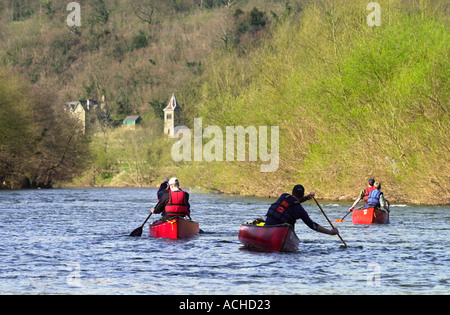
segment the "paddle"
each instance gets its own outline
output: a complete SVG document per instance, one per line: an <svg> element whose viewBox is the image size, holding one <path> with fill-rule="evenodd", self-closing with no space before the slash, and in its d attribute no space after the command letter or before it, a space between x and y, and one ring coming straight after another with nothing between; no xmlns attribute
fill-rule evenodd
<svg viewBox="0 0 450 315"><path fill-rule="evenodd" d="M343 220L353 211L351 210L341 219L337 219L339 220L334 221L334 223L338 223L343 222Z"/></svg>
<svg viewBox="0 0 450 315"><path fill-rule="evenodd" d="M130 235L132 237L139 237L141 236L143 231L142 232L144 225L145 225L152 215L152 213L150 213L150 214L142 225L143 226L141 226L133 231Z"/></svg>
<svg viewBox="0 0 450 315"><path fill-rule="evenodd" d="M320 205L315 198L313 198L316 203L322 212L332 228L334 229L334 227L332 223L329 219L324 211ZM343 243L346 249L348 247L344 240L342 238L339 234L337 234L340 239Z"/></svg>
<svg viewBox="0 0 450 315"><path fill-rule="evenodd" d="M130 235L130 236L135 237L140 237L142 235L142 231L143 227L150 218L152 215L152 213L150 213L150 214L142 225L142 226L134 230ZM155 208L159 205L161 201L158 201L157 206L156 204Z"/></svg>

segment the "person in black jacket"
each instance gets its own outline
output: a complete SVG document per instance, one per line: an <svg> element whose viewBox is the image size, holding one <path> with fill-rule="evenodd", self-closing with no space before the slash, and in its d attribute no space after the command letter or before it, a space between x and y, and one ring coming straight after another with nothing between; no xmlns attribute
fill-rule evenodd
<svg viewBox="0 0 450 315"><path fill-rule="evenodd" d="M336 235L340 232L335 228L330 230L325 228L311 220L308 214L302 206L301 203L314 198L315 195L313 191L308 195L304 197L305 188L301 185L296 185L293 189L292 195L286 193L281 195L279 199L270 207L266 215L265 226L277 225L285 223L288 223L295 227L296 220L301 219L310 228L318 232L331 235Z"/></svg>
<svg viewBox="0 0 450 315"><path fill-rule="evenodd" d="M158 201L160 201L166 190L167 190L168 186L169 179L167 178L165 178L163 183L161 183L160 187L157 193Z"/></svg>

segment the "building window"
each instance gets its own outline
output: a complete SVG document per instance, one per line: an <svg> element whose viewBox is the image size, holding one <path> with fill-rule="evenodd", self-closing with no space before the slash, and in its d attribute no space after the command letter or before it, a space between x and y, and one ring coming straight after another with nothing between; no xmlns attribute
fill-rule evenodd
<svg viewBox="0 0 450 315"><path fill-rule="evenodd" d="M167 114L166 117L167 120L171 120L172 119L172 115L171 114Z"/></svg>

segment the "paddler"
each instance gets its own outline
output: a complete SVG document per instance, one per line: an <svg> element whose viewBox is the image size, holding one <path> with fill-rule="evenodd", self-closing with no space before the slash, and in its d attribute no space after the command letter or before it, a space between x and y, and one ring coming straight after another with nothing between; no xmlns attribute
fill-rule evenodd
<svg viewBox="0 0 450 315"><path fill-rule="evenodd" d="M157 193L158 201L160 201L166 190L167 190L168 186L169 179L166 177L164 180L163 184L162 182Z"/></svg>
<svg viewBox="0 0 450 315"><path fill-rule="evenodd" d="M375 182L374 186L374 190L370 193L367 201L365 206L364 207L365 209L370 208L376 208L388 213L390 212L389 207L389 203L385 198L383 192L381 192L381 183L379 182Z"/></svg>
<svg viewBox="0 0 450 315"><path fill-rule="evenodd" d="M359 197L349 209L349 212L352 212L358 203L362 200L364 200L367 204L368 197L369 199L369 194L375 189L374 186L375 180L374 178L370 178L368 181L368 187L367 187L361 191Z"/></svg>
<svg viewBox="0 0 450 315"><path fill-rule="evenodd" d="M190 216L190 212L189 195L186 191L181 190L179 186L179 180L176 178L172 178L168 181L169 189L165 191L157 205L150 211L155 214L163 213L162 221L173 219L171 218L175 217L181 217Z"/></svg>
<svg viewBox="0 0 450 315"><path fill-rule="evenodd" d="M301 203L314 198L315 194L313 191L308 196L304 196L305 188L301 185L297 185L293 187L292 195L286 193L282 194L279 198L269 209L266 215L265 225L268 226L277 225L285 223L288 223L295 227L296 220L302 219L305 224L312 229L318 232L331 235L336 235L340 233L337 228L329 229L325 228L311 220L308 214L302 206Z"/></svg>

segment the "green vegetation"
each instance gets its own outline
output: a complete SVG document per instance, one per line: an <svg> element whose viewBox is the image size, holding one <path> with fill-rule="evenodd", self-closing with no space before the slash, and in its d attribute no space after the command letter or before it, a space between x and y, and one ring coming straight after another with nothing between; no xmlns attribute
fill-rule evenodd
<svg viewBox="0 0 450 315"><path fill-rule="evenodd" d="M367 178L374 177L382 181L387 195L393 200L407 202L450 203L448 180L450 172L449 153L449 38L446 7L442 1L421 1L417 3L404 3L400 1L378 1L383 9L383 27L370 28L366 23L367 12L361 1L316 1L305 9L301 16L292 16L272 28L272 35L263 45L244 58L235 53L223 54L207 63L204 79L194 97L198 115L203 118L204 125L280 126L280 169L274 174L258 174L258 168L248 163L208 163L199 171L204 177L213 179L213 187L226 192L275 196L299 181L325 199L353 198L366 183Z"/></svg>
<svg viewBox="0 0 450 315"><path fill-rule="evenodd" d="M78 1L81 6L81 27L70 27L65 23L69 12L65 9L70 1L60 0L18 1L0 0L0 64L19 72L40 88L52 90L62 103L87 98L99 100L105 95L113 119L122 119L129 114L145 114L155 112L148 106L168 99L172 93L178 91L202 72L203 68L202 60L226 40L224 36L231 36L244 47L261 36L253 33L257 28L261 31L264 27L258 24L247 30L253 35L246 37L247 31L235 34L233 14L238 6L243 13L242 25L262 23L267 14L257 11L257 22L247 18L254 6L271 8L275 12L282 12L284 6L277 1L185 0L181 1L151 0L134 1L128 0L104 0Z"/></svg>
<svg viewBox="0 0 450 315"><path fill-rule="evenodd" d="M382 10L382 26L370 28L366 22L368 1L320 0L261 1L257 0L118 1L108 0L82 1L82 27L69 28L64 22L68 14L65 1L0 1L0 66L25 76L38 90L54 92L53 100L60 103L85 98L101 99L104 94L114 120L132 114L141 114L145 123L135 131L107 129L92 136L89 148L91 155L86 171L73 183L81 185L154 185L165 176L176 175L188 186L229 193L265 196L275 196L299 182L322 198L353 199L371 176L381 180L388 198L395 201L439 204L450 203L449 174L449 55L448 8L444 0L378 0ZM162 111L174 91L183 108L183 125L192 126L194 117L202 117L205 126L280 126L280 167L276 173L260 173L259 162L173 162L170 153L173 141L162 138ZM17 139L30 139L28 128L8 126ZM9 154L16 149L2 143L2 149ZM23 108L24 119L33 120Z"/></svg>
<svg viewBox="0 0 450 315"><path fill-rule="evenodd" d="M171 161L170 150L167 150L167 141L161 137L160 132L162 128L162 124L155 122L158 127L141 126L134 130L129 130L120 128L113 130L108 130L101 136L94 136L91 143L91 150L93 157L91 167L85 171L83 175L76 179L73 184L80 186L88 185L97 186L125 186L142 187L158 181L164 172L173 172L173 168L168 170L164 161Z"/></svg>
<svg viewBox="0 0 450 315"><path fill-rule="evenodd" d="M76 122L55 106L54 98L48 93L44 93L23 82L21 78L12 73L0 69L0 132L1 136L0 149L0 188L25 188L37 187L46 188L52 186L54 182L69 180L80 173L89 160L88 141L76 130L79 128Z"/></svg>

